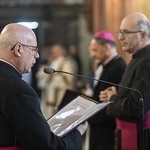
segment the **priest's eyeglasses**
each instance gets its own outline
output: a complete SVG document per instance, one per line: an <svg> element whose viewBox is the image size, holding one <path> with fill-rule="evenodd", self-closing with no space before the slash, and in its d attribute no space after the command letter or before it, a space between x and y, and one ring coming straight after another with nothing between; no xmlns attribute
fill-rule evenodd
<svg viewBox="0 0 150 150"><path fill-rule="evenodd" d="M19 44L23 46L27 47L31 50L32 50L34 55L36 55L37 54L39 50L38 51L38 47L29 45L27 45L20 43L18 43L16 44L10 49L13 50L17 44Z"/></svg>
<svg viewBox="0 0 150 150"><path fill-rule="evenodd" d="M118 31L117 34L118 37L122 36L125 37L130 34L139 33L140 32L144 32L140 30L134 31L125 30L123 31Z"/></svg>

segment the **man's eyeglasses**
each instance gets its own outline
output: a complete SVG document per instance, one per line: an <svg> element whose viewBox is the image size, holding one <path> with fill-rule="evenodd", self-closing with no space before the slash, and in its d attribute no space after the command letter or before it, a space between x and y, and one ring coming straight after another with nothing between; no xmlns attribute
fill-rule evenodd
<svg viewBox="0 0 150 150"><path fill-rule="evenodd" d="M117 34L118 37L123 36L124 37L128 35L129 34L137 33L142 32L144 32L140 30L134 31L130 31L126 30L124 31L119 31Z"/></svg>
<svg viewBox="0 0 150 150"><path fill-rule="evenodd" d="M16 44L10 49L13 50L17 44L19 44L23 46L27 47L35 53L32 54L37 54L38 52L38 47L29 45L27 45L20 43L18 43Z"/></svg>

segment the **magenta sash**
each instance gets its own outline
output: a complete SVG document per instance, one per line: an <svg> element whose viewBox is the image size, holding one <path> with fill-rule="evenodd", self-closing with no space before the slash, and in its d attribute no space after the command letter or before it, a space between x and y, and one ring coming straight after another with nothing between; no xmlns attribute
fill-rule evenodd
<svg viewBox="0 0 150 150"><path fill-rule="evenodd" d="M0 150L21 150L21 148L19 147L5 147L1 148L0 146Z"/></svg>
<svg viewBox="0 0 150 150"><path fill-rule="evenodd" d="M137 145L138 147L137 139L138 135L137 122L130 122L124 121L117 119L116 118L117 128L117 129L121 129L121 150L136 150L138 149ZM144 129L150 129L150 111L145 115L143 125Z"/></svg>

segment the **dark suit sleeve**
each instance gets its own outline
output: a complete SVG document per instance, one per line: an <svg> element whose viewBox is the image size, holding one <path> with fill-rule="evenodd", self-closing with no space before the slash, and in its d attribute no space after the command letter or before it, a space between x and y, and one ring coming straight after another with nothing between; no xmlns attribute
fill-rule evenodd
<svg viewBox="0 0 150 150"><path fill-rule="evenodd" d="M131 67L127 69L131 70L126 73L122 82L123 85L133 88L139 91L140 91L140 93L136 91L132 90L128 90L124 88L120 88L117 95L112 96L111 101L113 101L113 103L108 106L108 108L107 113L112 116L114 116L121 119L130 120L135 120L140 117L140 113L139 113L141 108L140 103L140 102L141 95L144 101L144 113L146 113L150 108L150 104L149 100L150 94L150 76L149 78L150 70L150 61L148 61L146 60L139 64L135 63L128 67ZM133 70L135 71L132 71L133 68L137 67ZM138 64L135 66L133 65Z"/></svg>
<svg viewBox="0 0 150 150"><path fill-rule="evenodd" d="M57 136L52 133L48 124L41 111L40 106L39 100L36 93L35 93L33 89L27 86L26 86L22 88L15 87L17 88L15 95L13 97L13 103L12 101L8 103L8 107L9 112L7 117L16 135L16 137L22 147L26 150L81 150L81 137L80 133L76 130L73 131L63 138L61 138Z"/></svg>

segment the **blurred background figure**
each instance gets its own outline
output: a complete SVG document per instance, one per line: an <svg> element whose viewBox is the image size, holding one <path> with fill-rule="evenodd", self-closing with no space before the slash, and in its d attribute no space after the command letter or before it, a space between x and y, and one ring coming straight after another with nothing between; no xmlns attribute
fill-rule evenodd
<svg viewBox="0 0 150 150"><path fill-rule="evenodd" d="M116 48L115 40L112 34L107 31L100 31L94 35L90 43L90 45L89 49L93 64L93 69L91 73L89 75L94 78L99 80L103 80L114 83L119 84L125 69L126 65L122 58L118 55ZM90 150L114 150L114 140L115 140L114 136L114 132L116 124L115 123L115 119L106 115L106 109L103 109L102 111L95 115L90 119L89 118L90 128ZM85 90L84 88L84 93L89 96L90 96L95 100L99 102L99 93L100 91L105 89L111 85L105 83L94 81L91 84L92 80L91 79L89 84L88 82Z"/></svg>
<svg viewBox="0 0 150 150"><path fill-rule="evenodd" d="M76 46L72 44L73 45L69 45L68 49L68 53L74 60L75 58L76 63L77 61L78 70L78 74L81 74L81 67L82 69L81 65L81 61L79 55L78 50Z"/></svg>
<svg viewBox="0 0 150 150"><path fill-rule="evenodd" d="M57 108L61 102L63 96L67 88L68 89L76 90L76 77L74 76L69 75L61 73L56 73L49 75L45 74L43 71L44 67L48 67L52 68L56 70L60 70L72 73L77 73L78 71L78 69L76 61L69 55L68 55L66 50L63 46L59 44L56 44L51 47L51 52L49 55L48 62L46 65L42 66L40 70L38 71L37 76L38 80L43 80L44 78L45 85L43 85L43 91L44 89L41 105L44 115L47 118L54 114L57 110Z"/></svg>
<svg viewBox="0 0 150 150"><path fill-rule="evenodd" d="M43 69L48 66L49 66L53 58L51 50L51 46L47 46L41 49L40 57L41 55L40 59L41 57L40 61L39 59L40 65L38 66L38 70L36 74L37 84L37 86L40 92L41 101L40 105L41 103L41 109L44 113L45 105L45 95L48 79L49 81L49 76L43 72Z"/></svg>
<svg viewBox="0 0 150 150"><path fill-rule="evenodd" d="M76 61L78 70L77 73L78 74L82 74L82 71L83 67L81 62L82 58L80 58L79 52L77 47L75 46L77 45L72 44L70 45L69 45L67 49L68 53L68 55ZM80 92L85 83L85 80L83 78L79 77L77 77L76 81L76 85L78 92Z"/></svg>

